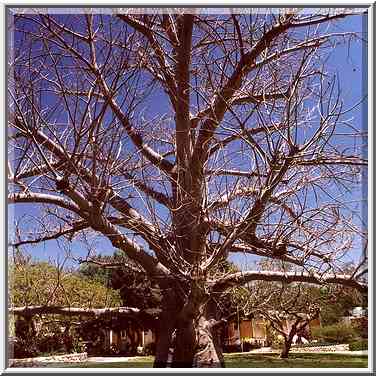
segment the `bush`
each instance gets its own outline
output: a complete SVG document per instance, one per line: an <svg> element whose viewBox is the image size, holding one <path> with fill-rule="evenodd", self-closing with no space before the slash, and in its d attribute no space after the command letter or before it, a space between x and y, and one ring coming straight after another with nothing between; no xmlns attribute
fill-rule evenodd
<svg viewBox="0 0 376 376"><path fill-rule="evenodd" d="M79 352L83 351L84 348L81 337L75 328L71 328L68 333L65 329L63 332L64 327L60 324L56 322L47 323L39 326L38 331L35 330L35 326L32 322L28 322L24 319L20 319L16 321L15 328L15 335L12 348L14 358L26 358L40 356L58 355L68 353Z"/></svg>
<svg viewBox="0 0 376 376"><path fill-rule="evenodd" d="M145 355L155 355L156 346L154 342L150 343L148 343L145 347L144 351Z"/></svg>
<svg viewBox="0 0 376 376"><path fill-rule="evenodd" d="M256 343L248 342L249 341L244 341L243 344L243 350L244 352L248 352L252 350L261 348L262 346L260 344Z"/></svg>
<svg viewBox="0 0 376 376"><path fill-rule="evenodd" d="M282 349L284 346L284 339L282 335L280 333L270 326L269 326L267 330L268 330L268 342L269 342L272 349Z"/></svg>
<svg viewBox="0 0 376 376"><path fill-rule="evenodd" d="M71 352L76 353L81 353L86 351L86 347L84 343L82 338L77 334L72 336L72 347Z"/></svg>
<svg viewBox="0 0 376 376"><path fill-rule="evenodd" d="M28 358L34 357L38 355L38 350L34 344L29 343L24 340L20 339L18 339L18 340L14 342L13 351L13 355L12 353L13 358L17 359Z"/></svg>
<svg viewBox="0 0 376 376"><path fill-rule="evenodd" d="M56 335L53 335L49 336L40 336L36 337L35 342L35 344L38 350L38 355L45 356L54 355L60 352L63 352L63 346L61 336Z"/></svg>
<svg viewBox="0 0 376 376"><path fill-rule="evenodd" d="M234 345L228 345L224 346L224 352L229 353L237 352L241 352L241 348L240 344L236 344Z"/></svg>
<svg viewBox="0 0 376 376"><path fill-rule="evenodd" d="M327 342L331 344L335 344L348 343L352 341L356 338L357 334L355 330L350 325L339 323L340 324L331 325L320 328L312 328L312 334L313 338L317 339L321 342Z"/></svg>
<svg viewBox="0 0 376 376"><path fill-rule="evenodd" d="M271 347L273 349L282 349L284 346L284 340L282 336L283 335L281 335L272 340Z"/></svg>
<svg viewBox="0 0 376 376"><path fill-rule="evenodd" d="M354 351L367 350L368 348L368 341L366 340L362 340L358 341L352 342L349 344L349 349L350 351Z"/></svg>
<svg viewBox="0 0 376 376"><path fill-rule="evenodd" d="M367 339L368 337L368 319L365 317L359 317L361 318L353 319L351 323L352 326L355 330L359 337L363 339Z"/></svg>

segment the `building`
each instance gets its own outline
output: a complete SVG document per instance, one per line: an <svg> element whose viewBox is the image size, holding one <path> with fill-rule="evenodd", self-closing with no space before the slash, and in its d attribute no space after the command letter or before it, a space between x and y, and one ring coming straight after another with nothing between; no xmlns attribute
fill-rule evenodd
<svg viewBox="0 0 376 376"><path fill-rule="evenodd" d="M261 345L262 347L267 346L267 321L262 319L244 319L238 322L231 322L226 325L224 339L225 337L224 344L226 346L231 346L240 345L241 342L248 341L253 344Z"/></svg>
<svg viewBox="0 0 376 376"><path fill-rule="evenodd" d="M368 312L367 308L360 307L356 307L349 311L349 316L346 316L342 317L342 322L346 324L350 325L360 331L362 335L366 338L367 338L368 334Z"/></svg>
<svg viewBox="0 0 376 376"><path fill-rule="evenodd" d="M238 321L232 321L225 325L223 335L223 344L224 348L233 348L239 346L243 343L246 343L262 347L270 346L270 341L268 333L268 321L262 318L247 318ZM115 352L124 353L130 353L135 352L142 353L156 341L156 336L154 330L143 330L132 328L126 330L107 329L106 333L104 346L107 350L111 349ZM314 327L321 326L319 318L311 321L308 328L308 333ZM293 322L286 319L284 323L285 333L287 334L290 330Z"/></svg>
<svg viewBox="0 0 376 376"><path fill-rule="evenodd" d="M102 345L105 352L109 352L110 351L115 354L124 354L135 355L135 353L144 353L148 346L155 343L155 335L154 331L150 330L143 330L135 328L129 327L126 329L120 329L122 330L108 328L104 329L104 336L102 337L103 341Z"/></svg>
<svg viewBox="0 0 376 376"><path fill-rule="evenodd" d="M261 318L247 318L241 320L228 323L225 329L224 341L224 345L229 347L238 346L245 342L263 347L271 345L268 333L268 321ZM285 318L284 323L284 331L286 334L290 332L293 322ZM308 328L308 333L314 327L321 326L320 319L315 319L310 322Z"/></svg>

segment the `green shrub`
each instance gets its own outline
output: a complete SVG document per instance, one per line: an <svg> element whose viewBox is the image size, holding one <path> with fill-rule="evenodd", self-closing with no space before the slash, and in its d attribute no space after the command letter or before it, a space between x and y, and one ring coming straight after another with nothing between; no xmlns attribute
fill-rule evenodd
<svg viewBox="0 0 376 376"><path fill-rule="evenodd" d="M359 337L363 339L369 338L368 337L368 321L367 317L359 317L361 318L353 319L351 323L352 326L355 330L358 336Z"/></svg>
<svg viewBox="0 0 376 376"><path fill-rule="evenodd" d="M243 344L243 350L244 352L248 352L252 350L259 349L262 347L261 344L257 343L253 343L248 341L244 341Z"/></svg>
<svg viewBox="0 0 376 376"><path fill-rule="evenodd" d="M271 344L271 348L274 349L282 349L284 346L284 341L283 337L281 338L282 337L278 337L274 339Z"/></svg>
<svg viewBox="0 0 376 376"><path fill-rule="evenodd" d="M86 348L83 342L82 338L81 338L77 336L73 336L73 340L72 349L73 353L81 353L86 351Z"/></svg>
<svg viewBox="0 0 376 376"><path fill-rule="evenodd" d="M333 344L348 343L354 340L357 336L356 330L349 325L341 323L336 324L318 328L312 328L312 337L319 340L321 342L327 342Z"/></svg>
<svg viewBox="0 0 376 376"><path fill-rule="evenodd" d="M145 355L155 355L156 346L154 342L150 343L148 343L145 347L144 351Z"/></svg>
<svg viewBox="0 0 376 376"><path fill-rule="evenodd" d="M38 356L38 350L35 344L34 344L23 339L17 339L14 343L11 355L11 357L16 359L29 358L33 357Z"/></svg>
<svg viewBox="0 0 376 376"><path fill-rule="evenodd" d="M229 353L237 352L241 352L241 348L240 344L234 344L232 345L225 345L224 348L224 352Z"/></svg>
<svg viewBox="0 0 376 376"><path fill-rule="evenodd" d="M282 335L272 327L269 327L268 330L268 340L270 344L270 346L274 349L282 349L284 345L284 339Z"/></svg>
<svg viewBox="0 0 376 376"><path fill-rule="evenodd" d="M352 351L367 350L368 348L368 341L366 340L358 340L360 341L351 342L349 345L349 350Z"/></svg>

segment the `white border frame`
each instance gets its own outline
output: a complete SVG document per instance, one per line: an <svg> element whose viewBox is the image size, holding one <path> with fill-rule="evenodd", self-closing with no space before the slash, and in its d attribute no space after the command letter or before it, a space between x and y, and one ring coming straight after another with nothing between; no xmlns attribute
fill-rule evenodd
<svg viewBox="0 0 376 376"><path fill-rule="evenodd" d="M374 223L373 211L374 203L373 199L374 159L373 146L374 142L373 119L374 121L373 107L374 101L373 90L375 78L373 77L374 69L374 19L376 11L375 2L359 2L347 0L325 2L324 0L311 2L299 0L291 0L285 3L278 1L267 1L267 3L252 3L246 0L237 0L233 4L231 0L213 1L187 0L178 5L176 0L165 0L160 2L156 0L142 1L112 0L108 5L99 0L82 0L78 2L74 0L67 0L55 3L45 0L30 0L26 1L12 0L0 0L0 23L5 31L6 11L6 6L45 7L51 6L56 7L100 6L107 7L117 6L122 7L164 7L168 6L175 7L222 7L244 7L248 6L257 7L265 7L272 6L277 7L290 6L337 7L368 8L368 117L367 121L368 129L368 159L369 163L368 172L368 222L369 234L368 242L369 246L368 261L369 270L368 279L371 294L368 294L368 319L369 325L368 329L369 337L368 368L277 368L257 368L255 373L360 373L372 373L374 369L374 357L372 352L374 343L374 301L373 297L374 275L374 264L375 260L372 252L374 243L373 227ZM0 369L1 373L106 373L191 373L249 373L251 369L247 368L184 369L180 368L169 369L137 368L72 368L68 369L60 368L7 368L6 350L7 344L7 321L3 314L0 327L0 356ZM0 164L0 176L4 179L0 185L1 209L1 218L3 225L0 229L0 239L3 239L4 251L0 255L0 264L3 272L0 284L0 311L5 313L7 308L6 300L6 281L7 269L5 252L7 252L6 225L8 219L6 215L6 187L5 162ZM5 143L6 85L6 34L4 33L0 41L1 60L0 65L1 69L0 82L4 100L0 102L0 111L3 115L4 126L0 138L0 146L1 154L4 158L7 152Z"/></svg>

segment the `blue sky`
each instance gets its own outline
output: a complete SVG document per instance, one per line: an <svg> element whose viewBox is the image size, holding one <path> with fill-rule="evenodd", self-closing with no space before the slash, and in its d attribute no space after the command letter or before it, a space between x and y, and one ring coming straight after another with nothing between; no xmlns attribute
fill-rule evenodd
<svg viewBox="0 0 376 376"><path fill-rule="evenodd" d="M365 96L367 87L366 76L367 68L364 64L365 51L364 44L357 41L353 41L348 45L341 45L336 47L330 57L327 63L333 73L337 73L340 80L339 82L343 96L345 107L350 108ZM39 212L39 208L26 204L18 204L9 206L8 226L9 224L9 235L12 239L14 221L22 220L24 224L22 228L26 231L31 225L26 222L33 221L33 217ZM49 260L63 259L62 253L59 247L59 242L53 240L33 246L24 247L35 259ZM337 23L338 31L347 31L366 32L366 27L364 20L365 16L351 16ZM361 107L349 113L349 117L353 117L354 124L361 125L365 130L367 126L366 117L366 109L367 103L365 100ZM101 237L92 241L98 253L107 254L111 254L115 251L110 245L109 241ZM148 104L148 117L158 116L161 112L161 103L157 97L151 97ZM86 254L86 247L79 242L75 241L71 243L60 243L60 247L63 245L72 251L74 255L83 256ZM366 179L362 188L356 191L353 191L347 196L349 201L358 200L361 196L366 199ZM238 264L244 266L250 265L253 262L254 258L247 256L247 260L241 255L232 255L231 259ZM367 216L366 201L364 202L364 206L362 210L358 207L359 215L367 224ZM360 257L360 250L354 250L354 258ZM345 142L352 142L350 139Z"/></svg>

